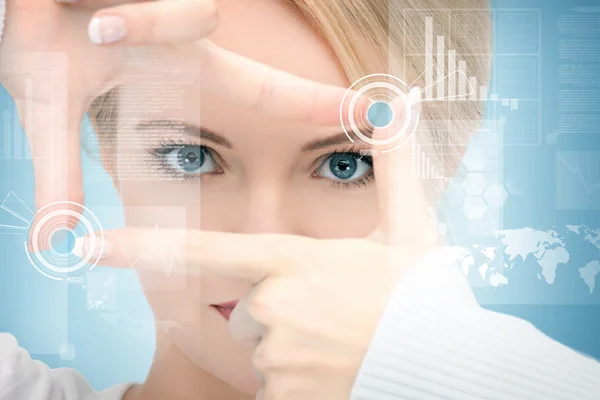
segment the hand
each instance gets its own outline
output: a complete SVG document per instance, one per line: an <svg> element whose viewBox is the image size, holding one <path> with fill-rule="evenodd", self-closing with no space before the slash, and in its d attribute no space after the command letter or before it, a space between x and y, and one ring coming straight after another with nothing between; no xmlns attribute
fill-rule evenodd
<svg viewBox="0 0 600 400"><path fill-rule="evenodd" d="M264 381L264 386L256 397L260 399L348 399L353 383L390 294L405 271L410 266L432 246L434 237L430 235L426 205L422 190L416 180L398 171L410 170L411 158L398 150L374 155L374 159L380 202L381 228L368 239L333 239L321 240L288 235L246 235L199 231L161 230L163 251L171 255L174 250L185 255L186 262L176 266L170 273L243 279L255 285L249 294L239 302L231 317L230 330L234 338L257 346L253 358L253 365ZM128 268L133 255L144 253L154 234L152 230L130 228L106 233L110 249L100 256L102 264ZM143 270L164 271L162 260L149 260L146 264L135 267ZM87 240L79 239L76 248L79 254L87 253ZM400 189L404 206L397 208ZM416 88L411 101L418 103L414 96L420 92Z"/></svg>
<svg viewBox="0 0 600 400"><path fill-rule="evenodd" d="M316 125L337 125L339 121L339 108L345 89L318 84L274 69L225 50L206 40L199 41L214 30L217 22L214 0L176 0L122 4L98 11L93 11L111 2L103 0L89 0L59 5L52 1L18 0L8 4L5 32L0 48L0 81L15 101L21 122L29 141L34 168L36 211L50 203L66 201L84 204L80 152L80 128L83 115L94 98L119 84L137 82L145 76L142 60L165 51L193 52L204 68L192 67L194 71L198 71L206 89L228 94L242 105L263 112ZM107 30L101 19L107 15L124 17L126 28ZM106 38L99 40L102 32L111 34L126 33L122 39L109 45ZM76 217L65 217L61 222L67 229L77 224ZM133 49L126 46L152 44L157 46ZM39 237L44 237L45 230L41 229ZM35 224L41 215L37 212Z"/></svg>

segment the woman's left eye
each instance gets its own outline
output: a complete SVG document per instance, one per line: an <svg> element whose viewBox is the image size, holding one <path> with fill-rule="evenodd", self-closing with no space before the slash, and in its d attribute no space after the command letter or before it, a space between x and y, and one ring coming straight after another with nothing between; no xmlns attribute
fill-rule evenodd
<svg viewBox="0 0 600 400"><path fill-rule="evenodd" d="M343 153L334 153L328 156L323 162L321 166L317 169L316 174L319 177L328 179L337 183L362 183L368 178L372 177L373 173L373 164L372 157L370 156L352 152L347 152Z"/></svg>

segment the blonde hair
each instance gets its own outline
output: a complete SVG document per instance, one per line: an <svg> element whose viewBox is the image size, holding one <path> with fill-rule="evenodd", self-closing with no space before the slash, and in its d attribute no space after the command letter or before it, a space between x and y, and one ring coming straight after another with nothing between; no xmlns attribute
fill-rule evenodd
<svg viewBox="0 0 600 400"><path fill-rule="evenodd" d="M468 75L476 78L478 85L487 85L491 67L491 24L489 0L287 0L328 42L339 59L349 81L353 82L367 75L378 73L391 74L414 86L425 87L425 35L424 20L426 16L432 16L438 27L441 22L442 32L434 32L444 36L445 49L455 49L458 58L468 66ZM459 164L468 141L468 136L476 130L483 115L485 99L474 101L465 100L451 101L425 101L422 106L421 119L426 121L426 128L423 132L420 128L417 135L420 145L428 147L428 154L440 171L450 177ZM89 116L97 132L104 134L115 133L118 114L117 101L118 91L113 89L93 101L89 110ZM448 71L448 58L444 57L444 71ZM434 67L433 80L437 81L437 73Z"/></svg>

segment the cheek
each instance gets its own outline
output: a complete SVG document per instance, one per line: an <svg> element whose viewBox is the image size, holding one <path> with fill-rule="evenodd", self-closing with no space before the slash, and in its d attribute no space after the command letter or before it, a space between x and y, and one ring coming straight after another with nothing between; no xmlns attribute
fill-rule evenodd
<svg viewBox="0 0 600 400"><path fill-rule="evenodd" d="M199 184L189 184L147 181L119 181L119 192L123 205L126 224L130 227L157 227L167 229L200 229L200 217L201 197Z"/></svg>
<svg viewBox="0 0 600 400"><path fill-rule="evenodd" d="M304 192L301 197L300 206L294 212L298 213L297 218L304 236L319 238L344 238L367 237L378 225L378 207L377 194L374 186L366 188L342 190L331 187L326 183L319 183L318 186Z"/></svg>
<svg viewBox="0 0 600 400"><path fill-rule="evenodd" d="M375 188L340 190L330 187L325 183L310 182L305 184L290 185L288 190L274 191L272 195L261 195L259 201L250 198L247 192L242 190L218 191L208 187L203 193L201 209L201 229L230 232L257 233L273 232L319 238L337 238L364 237L368 235L378 226L378 202Z"/></svg>

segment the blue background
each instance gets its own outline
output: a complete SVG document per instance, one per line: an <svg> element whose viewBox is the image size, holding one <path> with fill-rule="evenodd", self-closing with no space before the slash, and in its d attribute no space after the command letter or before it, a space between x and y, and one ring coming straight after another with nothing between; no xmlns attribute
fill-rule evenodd
<svg viewBox="0 0 600 400"><path fill-rule="evenodd" d="M151 334L152 315L131 271L119 271L118 284L127 288L119 293L117 312L88 311L85 288L77 284L68 285L45 278L30 265L22 249L24 236L0 235L0 254L2 258L2 279L0 283L0 330L14 334L22 346L33 352L33 356L55 367L72 367L82 372L96 388L100 389L119 382L144 380L153 355L154 338ZM561 88L558 79L558 21L560 16L576 5L596 5L597 1L515 1L494 1L494 8L537 9L541 10L541 144L534 146L505 146L503 153L503 177L522 189L509 197L503 209L502 225L503 229L529 227L545 230L568 224L582 224L594 228L600 226L600 208L587 210L557 210L555 202L556 190L556 151L600 149L599 129L578 134L560 135L554 144L544 139L557 129L559 114L557 97ZM526 318L548 335L574 348L600 359L600 302L596 299L569 304L562 300L573 288L568 284L554 285L549 293L547 288L523 284L501 292L475 289L485 307ZM12 190L33 209L33 175L30 160L0 159L0 196ZM108 178L102 183L86 181L86 205L91 208L111 206L118 210L119 202ZM100 216L103 226L109 228L122 225L122 217L118 213ZM0 109L15 112L11 99L4 92L0 94ZM530 297L526 304L517 304L511 298L526 290ZM60 354L60 345L70 343L77 354ZM530 301L536 297L554 295L557 301ZM85 170L95 163L83 153ZM497 81L495 91L501 91L503 82ZM468 240L478 240L467 235Z"/></svg>
<svg viewBox="0 0 600 400"><path fill-rule="evenodd" d="M570 224L581 224L596 229L600 226L600 207L594 210L557 210L555 206L556 188L556 151L575 150L600 150L600 124L586 132L558 136L557 142L528 147L508 146L504 148L504 177L525 190L519 195L510 196L504 206L503 229L531 227L545 230ZM521 304L508 304L504 297L517 294L511 293L486 293L476 292L486 307L518 316L530 321L551 337L578 350L600 359L600 301L597 296L591 301L569 304L561 299L571 295L574 289L568 285L553 285L551 294L557 300L551 303L546 302ZM599 6L598 1L516 1L500 0L492 3L499 8L524 8L541 9L541 47L542 61L541 65L542 99L541 130L543 137L556 131L560 114L558 104L559 91L563 88L559 82L559 60L558 43L560 38L557 29L560 16L577 6ZM532 291L533 287L526 286L512 289L522 291ZM543 296L549 293L534 293L533 296ZM600 44L600 37L596 37L595 44ZM598 82L590 82L591 86L597 87ZM597 103L600 102L600 95L596 92ZM576 248L570 251L583 251Z"/></svg>

